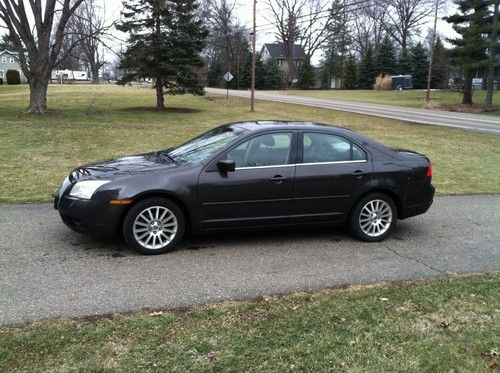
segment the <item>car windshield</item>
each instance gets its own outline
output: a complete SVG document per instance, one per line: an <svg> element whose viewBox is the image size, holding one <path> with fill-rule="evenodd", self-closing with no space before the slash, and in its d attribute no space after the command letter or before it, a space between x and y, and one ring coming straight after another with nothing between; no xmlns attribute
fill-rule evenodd
<svg viewBox="0 0 500 373"><path fill-rule="evenodd" d="M192 163L202 161L211 155L224 147L233 141L242 134L246 132L244 129L231 126L225 126L223 127L219 127L205 133L176 148L168 153L168 157L172 158L175 161Z"/></svg>

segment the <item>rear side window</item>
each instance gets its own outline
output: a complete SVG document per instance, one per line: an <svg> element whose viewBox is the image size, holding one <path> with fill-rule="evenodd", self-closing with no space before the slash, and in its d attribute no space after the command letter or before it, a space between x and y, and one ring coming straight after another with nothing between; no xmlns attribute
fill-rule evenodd
<svg viewBox="0 0 500 373"><path fill-rule="evenodd" d="M366 154L364 151L354 144L342 137L334 135L319 133L303 133L303 163L338 162L356 160L366 160Z"/></svg>
<svg viewBox="0 0 500 373"><path fill-rule="evenodd" d="M356 145L351 143L352 145L352 160L367 160L366 153Z"/></svg>

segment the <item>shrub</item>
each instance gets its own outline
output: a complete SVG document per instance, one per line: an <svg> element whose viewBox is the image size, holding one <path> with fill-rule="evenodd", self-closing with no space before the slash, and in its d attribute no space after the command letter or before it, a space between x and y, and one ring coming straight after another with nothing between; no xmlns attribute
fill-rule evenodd
<svg viewBox="0 0 500 373"><path fill-rule="evenodd" d="M15 70L8 70L6 73L6 78L7 84L12 85L16 85L21 84L21 79L19 71Z"/></svg>
<svg viewBox="0 0 500 373"><path fill-rule="evenodd" d="M0 85L3 85L3 78L0 78Z"/></svg>
<svg viewBox="0 0 500 373"><path fill-rule="evenodd" d="M376 77L376 82L374 88L377 90L392 90L392 78L390 75L386 74L380 74L380 75Z"/></svg>

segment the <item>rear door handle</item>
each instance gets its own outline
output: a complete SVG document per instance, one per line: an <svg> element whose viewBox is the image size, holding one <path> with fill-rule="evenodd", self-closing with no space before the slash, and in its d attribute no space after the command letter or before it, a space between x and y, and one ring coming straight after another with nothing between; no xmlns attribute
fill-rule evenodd
<svg viewBox="0 0 500 373"><path fill-rule="evenodd" d="M285 180L288 178L285 176L280 175L276 175L273 177L269 178L269 180L275 182L276 184L280 184Z"/></svg>
<svg viewBox="0 0 500 373"><path fill-rule="evenodd" d="M357 170L355 171L350 175L356 176L357 178L361 178L367 173L361 170Z"/></svg>

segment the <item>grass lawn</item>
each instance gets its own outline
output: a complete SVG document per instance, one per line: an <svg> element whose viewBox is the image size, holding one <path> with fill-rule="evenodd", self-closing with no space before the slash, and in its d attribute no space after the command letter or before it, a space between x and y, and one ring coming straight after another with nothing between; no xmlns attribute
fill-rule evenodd
<svg viewBox="0 0 500 373"><path fill-rule="evenodd" d="M128 316L118 315L110 318L53 321L0 329L0 372L21 371L173 371L178 372L217 371L339 371L362 372L402 371L406 372L495 371L499 368L500 328L500 299L498 295L500 278L498 274L458 277L395 285L380 285L297 294L284 297L272 297L254 301L232 302L196 307L188 311L143 313Z"/></svg>
<svg viewBox="0 0 500 373"><path fill-rule="evenodd" d="M425 90L386 91L366 90L290 90L282 93L293 95L304 96L318 98L364 102L393 105L417 108L425 108ZM462 98L462 94L446 90L436 90L431 92L432 105L437 109L449 110L461 102ZM490 112L480 112L484 114L500 116L500 92L496 91L493 97L494 111ZM484 106L486 91L474 91L473 96L473 102Z"/></svg>
<svg viewBox="0 0 500 373"><path fill-rule="evenodd" d="M249 102L244 99L215 96L200 97L186 96L167 97L168 112L156 113L150 108L155 104L154 91L146 88L105 85L98 86L84 85L49 86L49 106L56 110L52 115L32 116L21 114L28 101L28 86L3 86L0 90L0 203L9 203L49 201L52 192L73 168L83 163L124 155L161 149L176 145L216 125L237 120L274 118L317 121L347 127L373 137L387 145L412 149L430 156L434 167L434 183L439 194L490 193L500 193L500 172L496 172L500 159L500 137L446 128L441 128L355 114L279 103L258 102L256 114L249 111Z"/></svg>

